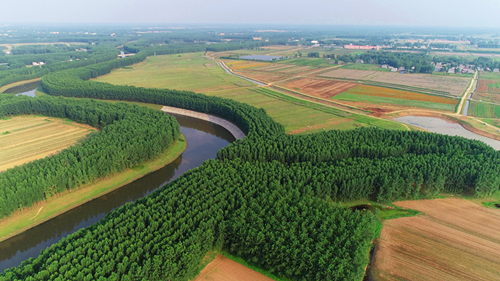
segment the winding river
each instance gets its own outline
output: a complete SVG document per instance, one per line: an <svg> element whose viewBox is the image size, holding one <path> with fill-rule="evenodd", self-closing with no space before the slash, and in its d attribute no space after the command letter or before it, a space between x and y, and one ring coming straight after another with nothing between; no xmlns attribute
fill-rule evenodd
<svg viewBox="0 0 500 281"><path fill-rule="evenodd" d="M37 81L33 82L24 84L5 90L4 93L16 94L16 96L19 95L24 95L28 96L35 97L35 94L36 90L40 85L40 81Z"/></svg>
<svg viewBox="0 0 500 281"><path fill-rule="evenodd" d="M187 148L178 159L161 169L145 176L116 190L58 216L48 221L0 243L0 273L6 269L20 265L22 261L38 256L40 251L52 245L68 235L97 222L110 212L128 202L132 202L147 195L155 190L177 178L187 171L199 166L208 159L215 159L217 151L235 140L234 136L221 126L206 121L185 116L174 115L181 126L181 131L188 143Z"/></svg>

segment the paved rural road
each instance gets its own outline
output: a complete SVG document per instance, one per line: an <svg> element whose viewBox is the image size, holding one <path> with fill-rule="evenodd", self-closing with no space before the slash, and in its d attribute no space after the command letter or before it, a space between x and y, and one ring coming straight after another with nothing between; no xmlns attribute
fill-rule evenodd
<svg viewBox="0 0 500 281"><path fill-rule="evenodd" d="M459 114L460 114L461 111L463 106L464 106L464 101L470 97L474 91L477 84L478 73L480 72L476 71L475 75L471 82L471 83L462 97L456 113ZM467 115L469 105L470 103L468 99L465 106L467 107L464 110L464 115ZM474 85L474 89L473 87Z"/></svg>
<svg viewBox="0 0 500 281"><path fill-rule="evenodd" d="M236 74L228 69L224 64L224 63L219 61L219 65L229 74L233 75L246 80L250 82L254 83L261 86L265 86L266 84L244 77L240 75Z"/></svg>
<svg viewBox="0 0 500 281"><path fill-rule="evenodd" d="M207 121L214 123L221 126L230 132L237 140L245 138L245 133L239 129L236 125L224 119L207 114L189 110L173 107L163 106L162 111L169 113L187 116Z"/></svg>

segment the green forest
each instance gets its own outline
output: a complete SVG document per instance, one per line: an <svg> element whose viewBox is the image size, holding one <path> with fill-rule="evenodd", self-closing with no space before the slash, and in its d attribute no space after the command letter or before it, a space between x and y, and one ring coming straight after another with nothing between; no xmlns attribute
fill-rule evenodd
<svg viewBox="0 0 500 281"><path fill-rule="evenodd" d="M94 132L79 145L73 146L52 157L38 160L7 170L0 175L0 218L7 216L16 210L31 206L36 203L63 191L73 189L84 184L92 183L97 179L111 175L158 156L166 150L174 140L180 136L180 126L172 116L146 108L122 103L114 104L91 100L73 99L54 97L43 97L34 99L24 96L17 97L9 94L2 94L0 98L0 118L18 115L38 115L62 118L96 127L99 131Z"/></svg>
<svg viewBox="0 0 500 281"><path fill-rule="evenodd" d="M231 100L185 91L119 86L89 80L112 70L144 60L151 50L144 50L127 59L107 61L84 67L49 73L42 77L42 87L50 95L59 96L145 102L178 107L211 114L227 119L240 127L248 136L220 150L217 159L208 161L143 199L128 204L108 214L104 219L88 228L80 230L43 251L37 258L27 260L20 266L7 270L0 276L1 280L190 280L198 274L204 257L211 249L225 250L273 273L294 280L362 280L369 257L370 242L375 238L377 219L371 212L354 211L331 202L345 202L360 199L388 202L398 199L414 199L427 198L443 193L472 196L487 196L498 190L500 179L499 154L492 148L478 141L429 133L390 131L372 128L349 131L335 131L303 136L286 135L282 126L270 118L264 110ZM11 108L7 114L23 114L35 107L26 105L35 101L9 97L2 108ZM62 107L78 102L73 99L51 97L48 101L58 101ZM20 187L11 191L24 199L20 176L11 180ZM106 151L109 145L103 142L95 142L95 148ZM166 122L175 139L174 122ZM87 113L83 109L76 121L82 122ZM37 171L35 167L24 165L25 172ZM110 126L122 123L116 122L101 128L103 135ZM144 126L153 132L144 132L145 137L155 132L155 128ZM47 164L56 165L54 158L48 158ZM160 117L145 109L144 114ZM102 105L95 101L84 101L90 104ZM94 158L91 153L82 158ZM135 106L132 111L141 111Z"/></svg>

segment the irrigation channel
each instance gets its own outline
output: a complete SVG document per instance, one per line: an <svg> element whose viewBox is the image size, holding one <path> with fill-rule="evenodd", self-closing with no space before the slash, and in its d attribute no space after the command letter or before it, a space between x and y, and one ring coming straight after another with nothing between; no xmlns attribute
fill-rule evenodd
<svg viewBox="0 0 500 281"><path fill-rule="evenodd" d="M24 84L5 90L4 93L15 94L16 96L19 95L24 95L28 96L35 97L35 93L36 89L40 86L40 81L35 81L37 82L33 82L25 84Z"/></svg>
<svg viewBox="0 0 500 281"><path fill-rule="evenodd" d="M458 124L448 122L442 119L431 117L409 116L405 116L393 119L399 122L411 125L422 128L430 132L438 133L447 135L464 137L469 139L473 139L481 141L491 146L496 150L500 150L500 141L485 137L474 133L467 130Z"/></svg>
<svg viewBox="0 0 500 281"><path fill-rule="evenodd" d="M0 243L0 273L6 269L20 265L22 261L38 256L40 251L59 241L70 234L96 223L108 213L128 202L132 202L145 196L177 178L187 171L199 166L208 159L215 159L216 155L219 150L235 140L234 136L221 126L207 121L180 115L174 115L181 126L181 131L188 143L187 148L176 160L163 168L141 178L114 191L82 205Z"/></svg>

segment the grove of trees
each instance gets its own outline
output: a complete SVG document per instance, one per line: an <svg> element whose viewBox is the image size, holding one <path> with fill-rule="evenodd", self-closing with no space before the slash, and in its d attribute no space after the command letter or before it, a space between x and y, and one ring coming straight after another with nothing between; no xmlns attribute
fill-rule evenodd
<svg viewBox="0 0 500 281"><path fill-rule="evenodd" d="M400 132L372 128L349 131L335 131L303 136L286 135L282 126L269 117L264 110L231 100L185 91L119 86L89 80L117 68L143 61L151 51L142 49L134 57L46 74L42 79L42 86L48 94L58 96L146 102L189 109L219 116L235 123L248 135L244 138L219 151L217 159L208 161L143 199L128 204L108 214L104 219L88 228L80 230L48 248L37 257L24 262L21 266L6 270L0 277L0 281L9 280L192 280L199 272L201 262L208 251L215 249L226 250L276 274L294 280L361 280L367 263L370 244L376 234L376 217L369 212L353 211L330 202L369 199L384 202L400 199L430 197L443 192L457 195L486 196L498 190L500 183L499 153L484 143L467 139L420 132ZM99 150L107 151L110 144L95 143ZM63 103L77 102L72 99L52 98ZM10 184L22 184L22 177L17 177ZM24 101L18 107L34 108ZM25 165L26 173L37 169ZM110 139L111 146L120 144ZM378 61L386 58L372 56ZM144 132L148 139L150 132Z"/></svg>
<svg viewBox="0 0 500 281"><path fill-rule="evenodd" d="M47 97L33 98L3 94L0 98L0 118L18 115L39 115L70 119L76 122L90 125L101 130L92 133L79 145L73 146L52 157L38 160L7 170L0 175L0 218L7 216L16 210L31 206L60 192L93 182L97 179L111 175L158 156L166 150L172 142L180 136L180 127L174 117L147 108L125 104L113 104L91 100L69 99L54 97Z"/></svg>

